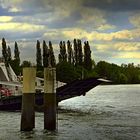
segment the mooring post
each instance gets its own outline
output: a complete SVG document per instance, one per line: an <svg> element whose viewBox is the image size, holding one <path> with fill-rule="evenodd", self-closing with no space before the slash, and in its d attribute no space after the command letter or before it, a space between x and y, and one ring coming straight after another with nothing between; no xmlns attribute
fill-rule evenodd
<svg viewBox="0 0 140 140"><path fill-rule="evenodd" d="M56 91L55 87L56 79L56 69L54 68L44 68L44 129L52 131L56 130Z"/></svg>
<svg viewBox="0 0 140 140"><path fill-rule="evenodd" d="M34 107L35 101L35 86L36 72L36 68L34 67L27 67L29 68L24 68L23 71L23 89L22 93L23 91L22 98L22 103L21 120L21 131L31 131L35 126L35 111Z"/></svg>

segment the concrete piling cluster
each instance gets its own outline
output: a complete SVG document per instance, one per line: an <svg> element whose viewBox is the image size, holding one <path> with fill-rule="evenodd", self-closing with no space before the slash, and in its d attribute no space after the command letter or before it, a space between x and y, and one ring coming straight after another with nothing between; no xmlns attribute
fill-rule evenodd
<svg viewBox="0 0 140 140"><path fill-rule="evenodd" d="M24 68L23 71L23 88L22 103L21 122L21 126L20 130L23 131L29 131L33 130L34 127L35 129L35 88L36 72L36 68L31 67L29 68ZM56 91L55 87L56 77L56 69L54 68L44 68L44 129L53 131L56 130Z"/></svg>

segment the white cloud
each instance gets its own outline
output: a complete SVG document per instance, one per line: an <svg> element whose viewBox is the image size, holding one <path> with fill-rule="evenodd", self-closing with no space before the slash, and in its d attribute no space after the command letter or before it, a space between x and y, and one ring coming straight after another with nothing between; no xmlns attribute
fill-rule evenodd
<svg viewBox="0 0 140 140"><path fill-rule="evenodd" d="M19 31L30 32L39 31L45 28L45 27L41 25L37 25L25 23L17 23L12 22L8 23L0 23L0 31L5 30L6 31L7 30L8 31L10 30L15 31Z"/></svg>
<svg viewBox="0 0 140 140"><path fill-rule="evenodd" d="M140 42L119 42L115 44L114 47L116 49L119 51L131 51L129 52L135 51L139 51L140 49Z"/></svg>
<svg viewBox="0 0 140 140"><path fill-rule="evenodd" d="M23 11L21 9L13 6L11 7L10 7L8 11L11 12L15 13L18 12Z"/></svg>
<svg viewBox="0 0 140 140"><path fill-rule="evenodd" d="M0 23L3 22L8 22L12 21L13 17L11 16L0 16Z"/></svg>
<svg viewBox="0 0 140 140"><path fill-rule="evenodd" d="M122 58L129 59L127 58L131 59L129 58L136 59L140 59L140 52L124 52L120 53L113 58Z"/></svg>
<svg viewBox="0 0 140 140"><path fill-rule="evenodd" d="M111 29L115 29L116 27L116 26L108 24L102 24L104 25L100 25L97 29L97 30L102 31Z"/></svg>
<svg viewBox="0 0 140 140"><path fill-rule="evenodd" d="M130 40L130 41L139 37L140 37L140 34L139 29L131 30L124 30L115 32L107 33L102 33L95 31L93 31L89 32L83 29L78 28L75 28L71 29L65 29L63 32L64 36L66 36L70 38L85 38L89 40L90 41L98 40L99 41L110 41L118 39L119 40Z"/></svg>
<svg viewBox="0 0 140 140"><path fill-rule="evenodd" d="M119 52L133 52L140 51L140 43L138 42L111 42L107 44L101 43L103 44L95 44L95 46L93 42L93 44L98 51L110 51L114 52L112 51Z"/></svg>
<svg viewBox="0 0 140 140"><path fill-rule="evenodd" d="M93 42L93 44L98 51L102 52L106 51L110 49L112 45L110 44L94 44Z"/></svg>

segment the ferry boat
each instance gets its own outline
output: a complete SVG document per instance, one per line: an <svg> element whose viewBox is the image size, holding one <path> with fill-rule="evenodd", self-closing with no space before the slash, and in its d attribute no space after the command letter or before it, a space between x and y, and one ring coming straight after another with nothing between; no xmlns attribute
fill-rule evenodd
<svg viewBox="0 0 140 140"><path fill-rule="evenodd" d="M21 84L19 77L17 77L12 68L10 65L7 67L6 67L4 62L1 62L0 65L0 98L5 97L12 96L12 95L14 96L21 95L22 92L21 87L22 87Z"/></svg>

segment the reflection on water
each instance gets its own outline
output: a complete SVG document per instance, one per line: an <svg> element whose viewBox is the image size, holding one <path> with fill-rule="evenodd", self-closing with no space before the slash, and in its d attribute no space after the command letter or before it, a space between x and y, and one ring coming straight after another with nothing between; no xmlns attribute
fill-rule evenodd
<svg viewBox="0 0 140 140"><path fill-rule="evenodd" d="M140 85L112 85L110 86L99 86L95 88L88 92L86 96L82 96L71 99L64 101L59 104L58 119L58 128L57 132L49 132L43 130L43 113L36 112L36 127L33 131L29 132L20 132L20 112L0 112L0 140L5 140L9 139L16 140L22 139L39 140L69 140L101 140L140 140Z"/></svg>

